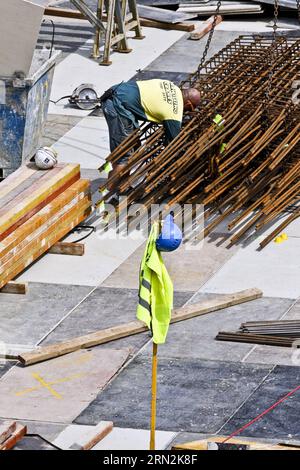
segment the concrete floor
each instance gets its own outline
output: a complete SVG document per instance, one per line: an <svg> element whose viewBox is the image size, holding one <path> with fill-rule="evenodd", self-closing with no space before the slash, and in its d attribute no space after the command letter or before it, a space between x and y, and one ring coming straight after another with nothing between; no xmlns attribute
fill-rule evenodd
<svg viewBox="0 0 300 470"><path fill-rule="evenodd" d="M167 266L174 282L176 307L213 295L253 287L264 290L264 298L170 326L167 344L159 347L158 430L170 433L177 442L191 441L209 433L230 433L299 384L299 361L295 350L215 341L215 336L220 329L236 330L244 320L285 318L300 319L299 289L300 267L298 254L299 249L300 225L299 219L287 229L289 239L281 245L271 245L261 253L257 251L257 243L227 249L226 223L221 225L205 242L201 249L195 252L182 248L175 254L165 256ZM137 303L138 271L145 240L129 238L116 240L104 240L93 235L86 240L86 254L83 258L46 255L20 276L21 280L30 282L28 295L22 297L0 293L0 352L6 347L22 348L49 344L133 320ZM22 418L31 433L38 433L53 442L73 422L67 433L78 432L77 426L92 426L104 419L113 420L116 427L121 428L107 445L109 449L119 448L122 428L130 428L130 438L126 448L134 445L137 433L144 437L149 425L151 360L151 347L149 333L144 333L91 349L95 358L84 371L78 371L77 354L69 356L70 376L86 372L91 379L76 392L72 382L66 382L60 392L70 396L70 404L55 411L56 398L38 395L39 408L31 400L21 399L13 411L14 402L13 390L33 387L30 369L22 369L12 361L0 361L0 417ZM145 29L146 39L142 41L131 41L134 50L130 55L113 54L113 65L104 69L89 58L91 47L91 29L86 22L56 20L58 24L57 45L64 50L55 74L52 92L53 100L69 93L82 82L93 82L100 92L121 80L159 77L168 78L178 83L197 68L207 40L189 41L183 32ZM82 176L91 180L94 203L99 196L97 190L104 180L97 169L108 153L108 135L106 125L101 112L89 113L75 109L62 102L57 105L52 104L44 134L44 144L55 145L62 161L81 163ZM248 436L282 439L299 438L297 426L299 394L295 396L247 431ZM224 21L217 29L208 55L213 54L243 32L269 31L268 20L255 21ZM51 381L58 380L57 368L66 358L44 363L34 369ZM16 449L51 449L40 438L23 440ZM39 47L49 38L51 28L44 26L40 34ZM89 222L98 223L94 214ZM73 234L67 239L74 240L79 234ZM120 367L129 358L126 367Z"/></svg>

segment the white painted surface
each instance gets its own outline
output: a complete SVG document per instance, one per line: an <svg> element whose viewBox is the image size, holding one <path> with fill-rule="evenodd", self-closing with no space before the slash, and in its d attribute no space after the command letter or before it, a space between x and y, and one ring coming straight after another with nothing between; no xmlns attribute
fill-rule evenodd
<svg viewBox="0 0 300 470"><path fill-rule="evenodd" d="M47 0L39 0L39 4L33 0L29 2L24 0L0 0L0 42L1 46L0 61L0 76L5 77L13 76L16 71L23 72L27 77L29 72L39 32L44 10L44 5Z"/></svg>
<svg viewBox="0 0 300 470"><path fill-rule="evenodd" d="M144 239L136 239L129 237L125 239L102 239L97 237L97 233L84 240L86 251L85 255L81 257L48 254L43 257L20 276L17 281L26 282L34 282L68 284L87 286L96 286L101 283L116 269L143 243ZM79 238L78 233L74 238ZM66 241L73 239L69 238Z"/></svg>
<svg viewBox="0 0 300 470"><path fill-rule="evenodd" d="M71 94L76 87L82 83L93 83L96 87L99 94L101 94L113 84L128 80L136 73L138 69L143 69L186 33L179 31L170 31L148 28L143 28L143 32L146 37L142 40L129 39L129 47L133 49L131 53L127 54L122 54L114 53L112 56L112 65L108 66L100 66L98 62L90 58L93 40L90 40L85 43L85 50L81 50L68 55L62 62L57 65L54 76L51 99L54 101L65 95ZM50 102L49 114L61 114L82 116L86 116L90 112L80 110L66 106L66 102L62 101L56 105Z"/></svg>
<svg viewBox="0 0 300 470"><path fill-rule="evenodd" d="M67 163L71 162L80 164L82 168L89 169L98 169L110 153L109 146L109 136L107 124L104 117L93 117L89 116L83 119L57 142L52 146L59 152L59 160L62 162Z"/></svg>
<svg viewBox="0 0 300 470"><path fill-rule="evenodd" d="M241 21L241 17L236 20L225 20L216 27L216 30L229 31L241 31L241 33L258 32L269 32L272 30L268 24L271 18L264 21L263 19L256 20L254 15L253 19L249 21ZM259 15L255 17L259 19Z"/></svg>
<svg viewBox="0 0 300 470"><path fill-rule="evenodd" d="M300 294L300 239L291 237L286 241L279 244L272 242L262 251L257 251L258 244L265 237L260 237L246 247L239 250L210 281L207 282L201 290L201 292L219 293L228 293L253 287L261 288L265 296L273 297L292 298L298 298Z"/></svg>
<svg viewBox="0 0 300 470"><path fill-rule="evenodd" d="M95 446L92 450L149 450L150 433L148 430L124 428L114 428L111 433ZM64 449L68 449L73 443L80 439L83 434L94 428L93 426L77 425L70 425L55 439L54 444ZM165 450L178 434L173 432L157 431L156 434L156 450Z"/></svg>

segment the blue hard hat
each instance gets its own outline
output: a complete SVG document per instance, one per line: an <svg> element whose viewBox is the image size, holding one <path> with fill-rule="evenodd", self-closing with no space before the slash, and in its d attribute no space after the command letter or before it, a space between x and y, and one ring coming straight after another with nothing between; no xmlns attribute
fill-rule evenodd
<svg viewBox="0 0 300 470"><path fill-rule="evenodd" d="M182 241L182 233L178 226L175 224L173 214L171 213L164 219L161 233L156 242L156 246L159 251L166 252L170 252L176 250L180 245Z"/></svg>

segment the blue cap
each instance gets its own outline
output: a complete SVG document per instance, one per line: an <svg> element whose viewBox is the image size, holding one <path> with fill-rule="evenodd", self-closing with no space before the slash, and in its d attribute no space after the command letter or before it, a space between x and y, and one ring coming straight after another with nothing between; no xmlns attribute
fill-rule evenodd
<svg viewBox="0 0 300 470"><path fill-rule="evenodd" d="M164 252L168 252L175 251L180 245L182 241L182 233L178 226L174 223L174 219L173 214L169 214L163 221L162 229L161 233L156 242L156 246L158 250Z"/></svg>

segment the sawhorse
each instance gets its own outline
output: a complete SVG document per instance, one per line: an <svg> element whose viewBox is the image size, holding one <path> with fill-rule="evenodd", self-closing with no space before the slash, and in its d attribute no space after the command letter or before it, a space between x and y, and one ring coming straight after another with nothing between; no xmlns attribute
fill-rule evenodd
<svg viewBox="0 0 300 470"><path fill-rule="evenodd" d="M143 39L136 1L137 0L98 0L97 13L94 13L86 4L83 0L70 0L74 4L96 29L92 58L100 58L100 40L103 35L105 39L104 44L104 53L100 65L111 65L110 56L112 47L116 45L115 50L122 53L127 53L133 50L129 48L126 33L131 30L135 30L135 39ZM104 7L106 11L106 15L104 15ZM106 20L106 27L103 25Z"/></svg>

